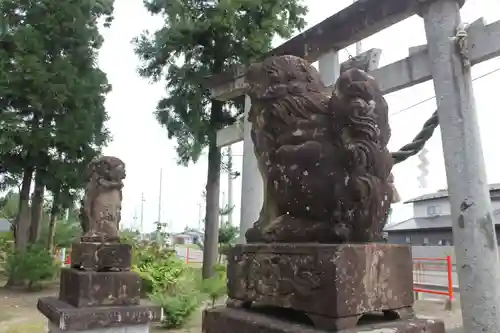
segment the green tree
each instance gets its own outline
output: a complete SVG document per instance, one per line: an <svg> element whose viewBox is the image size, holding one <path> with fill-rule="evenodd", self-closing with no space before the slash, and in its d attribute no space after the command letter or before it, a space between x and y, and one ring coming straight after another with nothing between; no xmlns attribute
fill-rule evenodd
<svg viewBox="0 0 500 333"><path fill-rule="evenodd" d="M13 224L14 220L18 213L19 194L12 190L9 190L4 196L0 198L0 217L9 220Z"/></svg>
<svg viewBox="0 0 500 333"><path fill-rule="evenodd" d="M52 247L50 252L53 253L54 248L69 248L71 245L81 233L80 222L74 218L70 218L66 220L64 216L61 215L56 217L57 221L54 225L55 230L53 238L51 240L50 233L50 225L44 224L41 229L41 233L40 244L47 248L47 241L53 241Z"/></svg>
<svg viewBox="0 0 500 333"><path fill-rule="evenodd" d="M37 241L42 217L44 192L48 187L54 199L70 198L72 192L82 186L82 178L87 164L107 141L109 136L105 126L107 115L104 108L105 95L110 89L106 76L95 64L99 49L104 41L98 30L102 23L106 26L112 21L113 0L77 1L37 0L28 1L2 0L0 6L6 30L2 36L0 52L0 159L4 170L21 178L19 197L19 210L15 225L15 242L17 251L24 251L28 243ZM32 209L30 210L30 191L33 181L35 190L32 196Z"/></svg>
<svg viewBox="0 0 500 333"><path fill-rule="evenodd" d="M219 244L227 246L227 245L231 245L235 244L240 232L238 227L233 225L228 222L225 222L220 225L219 232Z"/></svg>
<svg viewBox="0 0 500 333"><path fill-rule="evenodd" d="M147 32L135 39L136 51L142 62L139 72L142 76L158 81L165 78L167 82L167 96L158 102L156 114L158 121L167 128L169 138L177 138L177 151L180 163L186 164L190 161L196 162L204 148L208 146L208 159L206 211L205 244L203 271L204 278L210 276L217 257L218 202L220 187L219 181L220 175L221 154L216 144L216 131L234 122L236 114L242 112L241 108L232 108L231 104L211 99L209 91L203 87L205 77L222 72L237 63L248 64L270 50L272 41L275 36L289 38L293 32L304 27L305 23L303 17L307 11L300 0L222 0L218 1L200 0L145 0L144 4L148 11L155 15L161 15L165 22L164 27L154 33Z"/></svg>
<svg viewBox="0 0 500 333"><path fill-rule="evenodd" d="M238 227L233 225L230 222L226 221L220 224L218 236L219 246L219 262L222 262L223 255L227 255L229 250L237 241L240 231Z"/></svg>

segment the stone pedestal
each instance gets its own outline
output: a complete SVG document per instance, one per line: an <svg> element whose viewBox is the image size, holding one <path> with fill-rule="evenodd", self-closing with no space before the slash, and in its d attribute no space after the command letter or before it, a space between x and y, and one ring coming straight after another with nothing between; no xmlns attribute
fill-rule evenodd
<svg viewBox="0 0 500 333"><path fill-rule="evenodd" d="M443 323L415 319L413 308L413 282L411 249L407 246L383 244L346 245L318 244L260 244L238 245L228 254L228 292L229 300L226 308L206 310L204 320L204 333L222 333L237 330L247 332L287 332L298 331L292 323L301 324L300 330L304 331L324 330L346 332L358 332L368 328L375 329L391 328L391 332L414 332L415 325L434 333L444 333ZM251 325L258 320L260 325Z"/></svg>
<svg viewBox="0 0 500 333"><path fill-rule="evenodd" d="M108 328L97 330L88 330L80 331L70 330L72 331L65 330L61 330L59 327L52 323L49 322L48 333L77 333L75 332L82 333L149 333L149 325L142 325L124 326L120 327Z"/></svg>
<svg viewBox="0 0 500 333"><path fill-rule="evenodd" d="M157 307L140 305L140 292L141 280L137 273L131 271L131 245L116 243L83 243L73 244L72 253L72 268L63 268L61 272L59 297L47 297L39 299L37 307L49 320L49 332L74 332L139 333L148 332L149 323L160 320L161 314L161 309Z"/></svg>
<svg viewBox="0 0 500 333"><path fill-rule="evenodd" d="M221 307L204 311L202 333L313 333L325 333L325 330L319 330L313 326L310 322L300 320L300 316L296 315L289 315L287 319L285 315L276 315L272 316L263 311L262 312L243 309L236 309ZM363 325L334 331L341 333L418 333L422 332L429 333L445 333L444 322L433 320L412 318L412 319L381 322L374 321ZM290 318L295 318L295 320L290 320Z"/></svg>

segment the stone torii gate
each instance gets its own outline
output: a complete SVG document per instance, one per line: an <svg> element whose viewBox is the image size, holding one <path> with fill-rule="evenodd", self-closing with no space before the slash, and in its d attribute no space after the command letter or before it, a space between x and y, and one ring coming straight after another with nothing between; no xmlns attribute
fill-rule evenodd
<svg viewBox="0 0 500 333"><path fill-rule="evenodd" d="M496 242L490 240L494 232L491 216L491 204L486 185L486 177L472 90L470 66L500 55L500 21L486 25L482 19L476 21L466 28L461 25L459 9L466 0L360 0L271 51L268 56L289 54L304 58L310 62L319 61L319 71L326 85L332 86L339 74L341 67L338 60L338 51L413 15L418 14L423 17L428 44L410 48L408 57L380 68L377 67L380 50L371 50L359 56L366 60L367 69L377 80L384 94L406 88L433 79L436 93L452 212L454 234L462 298L464 325L467 332L475 332L487 327L490 332L500 332L500 285L496 282L499 270ZM262 181L258 171L250 134L251 127L246 116L250 108L250 98L245 98L245 117L235 124L219 131L216 142L220 148L240 141L244 142L242 181L241 216L240 224L242 234L257 220L263 199ZM214 99L228 100L245 94L245 68L237 68L233 71L212 77L209 84Z"/></svg>
<svg viewBox="0 0 500 333"><path fill-rule="evenodd" d="M383 1L365 0L356 3L333 15L320 23L273 50L272 55L290 54L302 57L312 62L317 60L319 71L326 85L331 86L339 75L341 66L348 64L351 60L339 65L337 52L331 48L340 49L351 44L358 38L365 38L388 27L390 22L395 23L415 14L417 7L403 4L418 2L406 0L387 0ZM253 151L253 145L250 135L250 125L246 116L251 106L248 95L245 100L245 108L244 117L240 118L236 123L217 132L217 145L221 148L239 142L244 141L243 159L240 228L243 235L240 241L244 242L244 233L257 220L263 200L262 180L257 167L257 163ZM353 58L354 61L364 63L366 67L379 83L384 94L407 88L432 79L426 44L409 48L409 57L377 69L381 53L380 49L371 49ZM500 21L487 25L480 19L470 25L468 29L468 42L470 46L469 59L473 65L500 55ZM221 100L228 100L245 94L246 85L244 77L245 68L236 68L234 73L227 73L211 78L210 85L212 92L212 97ZM350 35L335 33L324 36L316 32L320 31L326 33L340 26L351 26ZM390 6L399 7L384 17L388 10L370 11L371 6L393 8ZM360 16L352 17L351 12L360 12ZM373 22L370 26L364 26L364 22ZM313 48L315 52L305 52L309 48Z"/></svg>

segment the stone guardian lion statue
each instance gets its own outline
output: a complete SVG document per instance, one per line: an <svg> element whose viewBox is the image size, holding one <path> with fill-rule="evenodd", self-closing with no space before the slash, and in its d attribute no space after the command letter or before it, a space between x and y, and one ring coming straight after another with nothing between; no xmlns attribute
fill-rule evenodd
<svg viewBox="0 0 500 333"><path fill-rule="evenodd" d="M118 231L121 218L121 208L123 181L126 176L125 165L123 161L116 157L108 156L104 156L95 159L90 163L88 168L89 176L89 181L86 187L80 213L81 224L83 232L82 241L101 242L110 242L119 241L119 236Z"/></svg>
<svg viewBox="0 0 500 333"><path fill-rule="evenodd" d="M248 116L252 125L252 137L259 168L264 184L264 202L259 219L246 234L247 242L286 242L361 243L382 240L382 231L385 224L393 195L391 174L392 162L387 146L391 133L388 121L388 107L374 78L360 69L350 69L340 75L330 96L316 69L302 58L291 56L276 56L251 66L246 74L252 106Z"/></svg>

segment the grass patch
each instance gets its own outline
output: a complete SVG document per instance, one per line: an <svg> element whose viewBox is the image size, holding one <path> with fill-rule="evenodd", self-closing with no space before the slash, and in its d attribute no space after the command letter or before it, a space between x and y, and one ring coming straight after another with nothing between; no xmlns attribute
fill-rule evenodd
<svg viewBox="0 0 500 333"><path fill-rule="evenodd" d="M29 322L25 322L13 324L9 326L7 326L6 333L37 333L44 332L46 329L46 324L45 320L41 320L43 321Z"/></svg>

